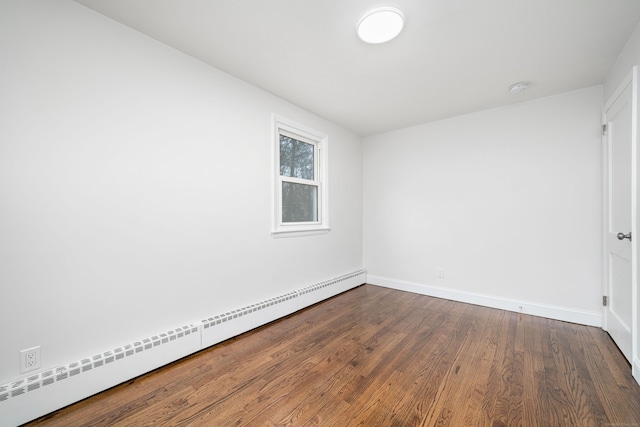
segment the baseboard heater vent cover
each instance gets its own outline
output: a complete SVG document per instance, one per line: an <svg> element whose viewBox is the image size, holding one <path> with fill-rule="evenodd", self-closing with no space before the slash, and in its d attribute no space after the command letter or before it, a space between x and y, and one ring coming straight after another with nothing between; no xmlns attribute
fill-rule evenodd
<svg viewBox="0 0 640 427"><path fill-rule="evenodd" d="M0 415L4 404L16 397L28 398L29 393L36 390L49 393L56 393L51 386L72 378L81 378L84 373L99 371L102 367L117 365L119 361L127 360L141 353L156 349L171 342L189 349L188 354L207 347L228 338L294 312L309 305L364 283L366 279L366 271L363 269L250 305L212 316L206 319L138 340L70 363L17 379L7 384L0 384ZM37 408L33 408L25 418L25 422L47 413L38 413ZM134 377L156 368L150 366L148 370L141 367ZM194 349L189 341L193 342L194 334L198 334L197 345Z"/></svg>
<svg viewBox="0 0 640 427"><path fill-rule="evenodd" d="M122 346L61 366L41 372L41 373L18 379L8 384L0 385L0 402L16 397L31 391L36 390L101 367L135 355L139 353L198 332L199 324L190 324Z"/></svg>

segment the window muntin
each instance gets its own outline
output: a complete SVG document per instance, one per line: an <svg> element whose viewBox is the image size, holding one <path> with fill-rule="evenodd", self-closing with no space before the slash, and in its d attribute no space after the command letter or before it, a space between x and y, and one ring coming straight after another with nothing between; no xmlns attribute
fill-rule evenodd
<svg viewBox="0 0 640 427"><path fill-rule="evenodd" d="M326 177L326 162L327 136L318 132L281 118L275 118L274 149L275 153L274 218L273 234L321 231L328 231L328 215Z"/></svg>

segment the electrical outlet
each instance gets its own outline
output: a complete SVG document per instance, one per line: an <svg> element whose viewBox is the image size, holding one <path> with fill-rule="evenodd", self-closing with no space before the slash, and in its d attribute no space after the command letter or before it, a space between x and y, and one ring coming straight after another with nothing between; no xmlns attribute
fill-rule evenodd
<svg viewBox="0 0 640 427"><path fill-rule="evenodd" d="M444 268L437 268L437 277L440 278L444 278L445 276L444 272Z"/></svg>
<svg viewBox="0 0 640 427"><path fill-rule="evenodd" d="M41 365L40 346L31 348L20 351L20 373L25 373L34 370L39 369Z"/></svg>

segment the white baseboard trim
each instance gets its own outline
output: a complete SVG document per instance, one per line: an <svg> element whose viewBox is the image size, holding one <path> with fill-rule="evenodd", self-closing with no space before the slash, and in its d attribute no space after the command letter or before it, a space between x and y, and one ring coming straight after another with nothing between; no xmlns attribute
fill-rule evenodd
<svg viewBox="0 0 640 427"><path fill-rule="evenodd" d="M95 355L85 357L61 366L45 368L5 384L0 384L0 423L1 427L18 426L66 406L206 348L336 295L366 282L366 270L360 270L302 288L295 291L224 313L220 313L206 319L147 337Z"/></svg>
<svg viewBox="0 0 640 427"><path fill-rule="evenodd" d="M394 289L456 301L516 312L558 320L591 326L602 327L602 313L574 309L500 297L449 289L428 285L386 278L367 274L367 283Z"/></svg>
<svg viewBox="0 0 640 427"><path fill-rule="evenodd" d="M632 368L632 374L637 383L640 385L640 359L636 358L633 359Z"/></svg>

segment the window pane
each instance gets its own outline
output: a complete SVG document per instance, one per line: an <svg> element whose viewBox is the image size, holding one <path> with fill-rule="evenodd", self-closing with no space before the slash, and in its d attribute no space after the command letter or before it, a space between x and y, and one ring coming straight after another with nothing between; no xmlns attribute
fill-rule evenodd
<svg viewBox="0 0 640 427"><path fill-rule="evenodd" d="M280 134L280 175L290 177L305 179L314 180L314 145Z"/></svg>
<svg viewBox="0 0 640 427"><path fill-rule="evenodd" d="M307 185L287 182L282 182L282 219L283 223L296 222L313 222L318 221L318 186Z"/></svg>

